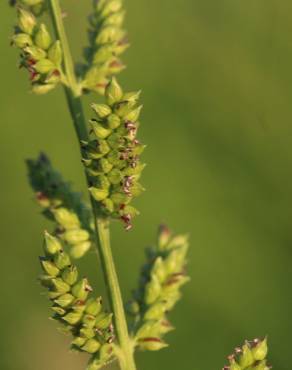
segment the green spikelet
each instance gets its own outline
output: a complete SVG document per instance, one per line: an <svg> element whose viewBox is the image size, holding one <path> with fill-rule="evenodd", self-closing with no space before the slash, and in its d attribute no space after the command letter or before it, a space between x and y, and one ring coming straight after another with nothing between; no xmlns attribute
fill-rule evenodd
<svg viewBox="0 0 292 370"><path fill-rule="evenodd" d="M126 33L123 29L123 24L125 13L122 0L93 0L93 12L89 17L89 23L90 27L88 32L89 36L89 46L84 52L87 64L83 66L83 79L82 86L84 90L88 90L95 91L103 95L107 84L108 84L110 77L122 71L125 67L121 61L119 56L128 48L129 44L127 40Z"/></svg>
<svg viewBox="0 0 292 370"><path fill-rule="evenodd" d="M34 14L34 15L39 16L45 11L47 10L47 1L45 0L13 0L11 1L12 5L16 5L16 4L24 8L25 8Z"/></svg>
<svg viewBox="0 0 292 370"><path fill-rule="evenodd" d="M40 277L40 283L49 290L48 295L52 302L53 318L59 322L65 327L66 331L71 333L73 337L72 344L72 349L90 354L93 356L90 362L90 366L98 362L103 365L113 357L113 351L114 333L112 321L112 315L104 311L101 298L94 298L90 297L92 290L87 279L79 279L77 267L72 264L69 256L62 250L62 243L60 239L50 235L46 231L44 245L45 256L40 258L41 266L45 274ZM104 346L107 346L107 352L104 351Z"/></svg>
<svg viewBox="0 0 292 370"><path fill-rule="evenodd" d="M36 199L38 203L43 209L43 213L46 217L54 222L56 226L56 233L68 245L71 257L76 258L80 258L90 249L92 242L91 213L87 207L82 201L80 194L72 191L69 183L65 182L59 173L54 170L49 160L43 153L35 160L28 160L27 163L30 182L32 187L36 194Z"/></svg>
<svg viewBox="0 0 292 370"><path fill-rule="evenodd" d="M35 15L43 10L44 2L33 0L21 0L21 7L18 7L18 20L12 40L12 44L21 49L20 66L25 68L29 72L29 76L31 83L32 91L37 94L44 94L55 88L60 82L64 81L64 74L61 67L62 53L59 41L54 42L45 24L39 24ZM55 57L58 53L58 58Z"/></svg>
<svg viewBox="0 0 292 370"><path fill-rule="evenodd" d="M244 345L240 347L235 348L235 352L228 357L229 365L224 366L222 370L268 370L272 368L267 365L267 359L266 359L268 351L267 338L261 339L255 339L252 341L246 341Z"/></svg>
<svg viewBox="0 0 292 370"><path fill-rule="evenodd" d="M132 226L132 219L139 213L136 209L130 205L132 199L141 194L144 190L142 186L139 182L140 177L145 165L141 164L139 158L145 147L136 138L137 131L139 123L138 122L141 106L136 107L139 93L124 94L120 86L114 78L113 78L106 88L106 104L93 104L92 107L96 115L94 119L90 121L92 132L89 142L82 142L84 158L83 162L85 166L92 185L89 190L99 206L100 213L105 216L120 219L124 222L128 231Z"/></svg>
<svg viewBox="0 0 292 370"><path fill-rule="evenodd" d="M165 225L159 229L158 245L154 248L147 250L148 262L143 266L141 274L141 281L139 289L134 294L133 300L128 306L128 311L134 318L134 335L138 349L156 351L168 346L163 340L164 335L174 329L165 316L169 312L180 298L180 289L189 279L186 275L185 269L186 263L186 254L188 250L188 237L183 235L173 236Z"/></svg>

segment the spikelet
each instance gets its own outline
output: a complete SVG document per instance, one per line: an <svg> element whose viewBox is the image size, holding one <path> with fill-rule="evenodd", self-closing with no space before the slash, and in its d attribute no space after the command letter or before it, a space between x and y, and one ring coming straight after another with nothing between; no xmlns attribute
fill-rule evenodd
<svg viewBox="0 0 292 370"><path fill-rule="evenodd" d="M45 24L39 23L33 12L20 6L18 9L18 21L12 40L12 44L19 48L21 52L20 61L20 67L24 67L29 72L29 76L31 83L32 92L39 94L44 94L52 90L60 83L65 81L64 75L61 64L62 64L63 54L61 46L59 41L54 41L51 36Z"/></svg>
<svg viewBox="0 0 292 370"><path fill-rule="evenodd" d="M164 335L174 329L167 318L167 314L181 297L180 291L182 286L190 280L186 273L185 269L186 263L186 255L189 247L187 236L183 235L173 236L166 226L161 226L159 231L157 247L147 250L148 261L143 267L141 272L140 285L134 294L134 298L128 305L128 311L134 318L134 335L138 349L154 351L159 350L167 346L163 339Z"/></svg>
<svg viewBox="0 0 292 370"><path fill-rule="evenodd" d="M145 147L136 138L137 130L139 125L138 121L141 109L137 104L139 93L131 93L125 94L115 79L113 78L106 89L106 104L93 104L92 107L97 117L90 121L92 131L90 140L87 142L82 142L83 152L83 161L91 183L90 192L97 203L101 215L118 219L123 221L127 230L131 229L133 216L137 216L138 212L134 207L130 205L132 199L141 194L144 190L139 181L140 177L145 165L140 163L140 155L143 151Z"/></svg>
<svg viewBox="0 0 292 370"><path fill-rule="evenodd" d="M46 9L47 11L47 1L45 0L11 0L10 2L11 6L13 6L18 5L27 9L37 16L41 15Z"/></svg>
<svg viewBox="0 0 292 370"><path fill-rule="evenodd" d="M98 369L97 365L103 365L113 357L113 343L115 339L114 330L112 322L112 314L104 311L101 297L97 298L90 297L92 290L87 278L79 279L79 274L76 266L72 264L69 255L64 252L61 240L45 232L44 248L45 256L39 258L43 272L39 279L42 285L48 289L48 295L52 303L53 319L61 323L66 332L71 333L73 337L71 344L71 348L80 352L84 352L92 355L89 366L90 369Z"/></svg>
<svg viewBox="0 0 292 370"><path fill-rule="evenodd" d="M50 220L54 221L56 228L55 232L69 247L69 252L72 258L81 258L91 247L93 236L91 221L92 217L91 212L88 208L82 201L80 194L72 191L69 183L65 182L57 171L54 170L48 158L43 153L35 160L28 160L27 163L30 182L32 187L36 194L36 200L43 210L43 214Z"/></svg>
<svg viewBox="0 0 292 370"><path fill-rule="evenodd" d="M242 347L236 347L234 353L227 357L230 365L224 366L222 370L268 370L272 367L267 365L267 359L266 359L268 351L267 338L262 339L255 339L252 341L246 341Z"/></svg>
<svg viewBox="0 0 292 370"><path fill-rule="evenodd" d="M129 46L125 32L122 27L124 19L125 13L122 0L93 0L93 12L89 17L89 23L90 27L88 31L90 45L85 50L86 65L82 66L83 74L82 89L95 91L103 95L110 78L114 75L122 71L125 67L121 61L120 56Z"/></svg>

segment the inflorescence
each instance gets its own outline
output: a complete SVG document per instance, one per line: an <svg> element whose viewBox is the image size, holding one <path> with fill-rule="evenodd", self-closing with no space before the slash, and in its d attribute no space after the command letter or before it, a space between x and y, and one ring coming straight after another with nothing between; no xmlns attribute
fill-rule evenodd
<svg viewBox="0 0 292 370"><path fill-rule="evenodd" d="M54 41L44 23L40 24L31 10L18 7L18 21L12 41L12 44L19 48L21 50L20 59L20 67L24 67L28 70L32 88L32 91L37 94L44 94L52 90L61 82L66 83L62 67L63 54L60 41Z"/></svg>
<svg viewBox="0 0 292 370"><path fill-rule="evenodd" d="M92 244L93 236L92 214L86 204L84 204L81 198L81 194L72 191L69 183L64 181L61 176L52 166L46 155L42 153L36 160L28 160L27 163L30 182L35 194L37 202L43 209L43 213L47 218L55 223L55 234L64 241L69 248L70 255L74 258L81 258L90 248Z"/></svg>
<svg viewBox="0 0 292 370"><path fill-rule="evenodd" d="M162 340L165 334L174 329L167 318L167 313L172 310L176 303L181 297L180 291L182 286L188 282L189 278L186 274L186 256L189 245L187 236L183 235L174 236L166 226L161 226L159 232L157 246L146 250L148 259L147 263L142 268L139 287L134 293L134 299L129 303L128 308L129 313L134 317L133 330L136 344L140 349L153 351L160 350L168 345Z"/></svg>
<svg viewBox="0 0 292 370"><path fill-rule="evenodd" d="M120 56L129 46L127 39L125 30L122 28L125 15L122 0L93 0L93 12L89 17L89 23L90 27L88 31L89 41L89 45L84 52L86 64L81 67L82 81L82 89L86 91L94 91L104 95L104 91L112 76L122 71L125 67L121 61Z"/></svg>
<svg viewBox="0 0 292 370"><path fill-rule="evenodd" d="M91 139L87 142L82 142L83 154L83 161L91 183L90 191L92 196L97 203L101 214L106 217L110 217L120 219L124 222L126 230L130 230L132 226L132 220L139 212L130 204L132 199L141 194L144 190L143 186L138 182L145 165L140 162L140 155L146 147L138 141L136 137L139 124L138 120L142 106L137 106L137 102L139 97L139 92L128 93L124 93L117 81L113 78L105 90L106 104L93 104L92 107L97 117L90 121L91 129Z"/></svg>
<svg viewBox="0 0 292 370"><path fill-rule="evenodd" d="M77 267L73 265L69 256L64 250L61 240L52 236L46 231L44 245L45 256L39 258L44 274L40 276L40 280L43 286L49 290L48 296L52 302L53 319L61 323L67 332L72 334L73 338L71 345L71 349L87 353L92 355L88 370L95 370L101 367L113 357L113 343L115 339L114 328L112 322L112 314L104 311L101 297L91 299L90 295L93 289L86 278L79 279Z"/></svg>
<svg viewBox="0 0 292 370"><path fill-rule="evenodd" d="M242 347L236 347L234 353L228 356L229 364L230 365L224 366L222 370L268 370L273 367L267 365L266 357L268 352L267 338L263 339L255 339L252 341L246 341Z"/></svg>

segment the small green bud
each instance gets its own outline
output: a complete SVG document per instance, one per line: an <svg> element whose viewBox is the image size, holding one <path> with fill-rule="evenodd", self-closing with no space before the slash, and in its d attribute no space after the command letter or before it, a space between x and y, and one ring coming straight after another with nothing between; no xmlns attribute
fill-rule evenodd
<svg viewBox="0 0 292 370"><path fill-rule="evenodd" d="M155 275L158 279L160 283L163 283L165 280L167 276L164 264L162 257L158 257L155 261L151 272L151 275Z"/></svg>
<svg viewBox="0 0 292 370"><path fill-rule="evenodd" d="M32 41L31 36L25 33L20 33L15 35L14 35L12 39L13 44L19 48L21 48L21 49L32 45Z"/></svg>
<svg viewBox="0 0 292 370"><path fill-rule="evenodd" d="M48 275L41 275L40 277L39 275L39 280L42 286L46 288L51 288L52 286L52 277Z"/></svg>
<svg viewBox="0 0 292 370"><path fill-rule="evenodd" d="M43 50L32 45L33 46L29 46L24 49L25 53L27 53L33 59L37 61L41 60L46 58L46 52Z"/></svg>
<svg viewBox="0 0 292 370"><path fill-rule="evenodd" d="M97 175L96 181L97 187L103 189L107 189L105 190L109 189L109 188L111 184L107 176L103 175L99 175L98 177Z"/></svg>
<svg viewBox="0 0 292 370"><path fill-rule="evenodd" d="M131 315L137 315L140 311L140 307L138 302L133 300L127 303L127 312Z"/></svg>
<svg viewBox="0 0 292 370"><path fill-rule="evenodd" d="M56 313L61 316L63 316L66 312L64 309L58 306L52 306L51 309Z"/></svg>
<svg viewBox="0 0 292 370"><path fill-rule="evenodd" d="M139 346L142 350L157 351L164 348L168 346L168 345L159 338L155 338L148 337L150 338L143 338L143 339L139 341Z"/></svg>
<svg viewBox="0 0 292 370"><path fill-rule="evenodd" d="M85 344L86 340L86 338L81 337L77 337L70 343L74 346L81 347Z"/></svg>
<svg viewBox="0 0 292 370"><path fill-rule="evenodd" d="M94 329L92 328L87 327L83 327L80 331L80 334L84 337L88 339L90 339L94 337L95 337L96 333Z"/></svg>
<svg viewBox="0 0 292 370"><path fill-rule="evenodd" d="M260 341L257 343L255 345L252 349L252 353L256 361L261 361L265 359L267 355L268 352L267 339L266 337L264 340Z"/></svg>
<svg viewBox="0 0 292 370"><path fill-rule="evenodd" d="M111 200L112 200L114 204L120 205L121 204L125 204L129 202L129 197L124 193L115 193L111 195Z"/></svg>
<svg viewBox="0 0 292 370"><path fill-rule="evenodd" d="M92 108L100 119L102 119L110 115L112 112L111 108L108 105L104 104L92 104L91 106Z"/></svg>
<svg viewBox="0 0 292 370"><path fill-rule="evenodd" d="M168 245L168 249L173 249L179 247L188 246L188 235L176 235L178 236L174 236L169 242Z"/></svg>
<svg viewBox="0 0 292 370"><path fill-rule="evenodd" d="M56 293L60 293L60 295L62 295L69 292L70 290L70 286L61 279L60 278L56 278L52 280L53 285Z"/></svg>
<svg viewBox="0 0 292 370"><path fill-rule="evenodd" d="M139 119L140 114L143 107L142 105L128 113L127 115L123 117L126 121L135 122Z"/></svg>
<svg viewBox="0 0 292 370"><path fill-rule="evenodd" d="M54 262L57 267L61 270L62 270L71 265L71 261L69 255L66 253L62 251L60 252L54 256Z"/></svg>
<svg viewBox="0 0 292 370"><path fill-rule="evenodd" d="M124 11L121 11L110 14L104 21L104 24L107 25L111 25L119 27L121 27L125 17L125 13Z"/></svg>
<svg viewBox="0 0 292 370"><path fill-rule="evenodd" d="M101 345L97 340L93 339L89 339L85 344L86 345L82 346L82 350L91 354L96 353L99 349Z"/></svg>
<svg viewBox="0 0 292 370"><path fill-rule="evenodd" d="M120 11L122 7L122 3L121 0L110 0L112 1L108 1L103 8L101 14L102 17L105 18L112 13L115 13Z"/></svg>
<svg viewBox="0 0 292 370"><path fill-rule="evenodd" d="M35 35L34 39L36 46L44 50L50 49L49 48L52 42L51 36L50 35L45 24L41 24L38 30Z"/></svg>
<svg viewBox="0 0 292 370"><path fill-rule="evenodd" d="M131 218L135 218L134 217L139 215L140 213L135 207L128 205L124 207L123 214L128 215L132 216L131 217Z"/></svg>
<svg viewBox="0 0 292 370"><path fill-rule="evenodd" d="M169 321L164 318L165 319L160 320L159 325L160 325L159 329L159 333L160 331L161 335L163 335L167 333L169 333L169 332L174 330L174 328Z"/></svg>
<svg viewBox="0 0 292 370"><path fill-rule="evenodd" d="M171 252L164 261L165 268L168 275L170 275L177 272L180 272L183 267L184 262L184 258L181 258L185 256L185 255L184 251L180 248L181 249L175 249L171 251Z"/></svg>
<svg viewBox="0 0 292 370"><path fill-rule="evenodd" d="M158 302L150 307L146 312L144 316L144 320L161 320L164 315L166 310L166 306L164 302Z"/></svg>
<svg viewBox="0 0 292 370"><path fill-rule="evenodd" d="M52 277L57 277L60 271L56 266L56 265L52 263L53 262L47 260L41 259L41 265L43 269L46 273Z"/></svg>
<svg viewBox="0 0 292 370"><path fill-rule="evenodd" d="M95 53L93 59L93 64L103 63L108 61L109 60L110 60L113 55L113 45L102 45Z"/></svg>
<svg viewBox="0 0 292 370"><path fill-rule="evenodd" d="M122 101L121 100L123 96L123 92L120 86L115 78L113 77L109 84L107 86L105 92L105 96L109 105L112 105L120 101Z"/></svg>
<svg viewBox="0 0 292 370"><path fill-rule="evenodd" d="M49 59L56 65L54 66L60 67L62 62L62 56L63 58L61 44L59 40L58 40L51 46L48 52L48 59Z"/></svg>
<svg viewBox="0 0 292 370"><path fill-rule="evenodd" d="M110 149L109 145L108 145L106 140L104 140L100 139L98 142L98 152L99 152L104 155L107 154L110 150Z"/></svg>
<svg viewBox="0 0 292 370"><path fill-rule="evenodd" d="M244 369L248 367L254 363L254 358L251 350L248 344L245 344L242 348L242 353L240 356L239 361L239 365Z"/></svg>
<svg viewBox="0 0 292 370"><path fill-rule="evenodd" d="M118 42L125 36L125 32L119 28L114 26L105 26L99 31L96 37L96 44L104 45L110 43Z"/></svg>
<svg viewBox="0 0 292 370"><path fill-rule="evenodd" d="M108 198L102 201L102 205L107 212L112 213L114 212L114 204L112 200Z"/></svg>
<svg viewBox="0 0 292 370"><path fill-rule="evenodd" d="M164 250L169 242L171 237L171 232L169 228L165 225L160 225L158 232L158 246L159 250Z"/></svg>
<svg viewBox="0 0 292 370"><path fill-rule="evenodd" d="M261 361L255 365L252 369L253 370L270 370L271 367L267 366L267 364L265 360Z"/></svg>
<svg viewBox="0 0 292 370"><path fill-rule="evenodd" d="M90 237L90 236L87 230L81 229L72 229L74 230L69 230L65 232L62 236L63 236L64 240L70 244L77 245L82 242L87 241Z"/></svg>
<svg viewBox="0 0 292 370"><path fill-rule="evenodd" d="M121 120L119 116L115 114L110 114L107 118L107 124L109 127L109 128L113 130L117 128L121 125Z"/></svg>
<svg viewBox="0 0 292 370"><path fill-rule="evenodd" d="M72 294L77 298L82 301L85 301L90 291L92 291L92 289L88 283L88 280L86 279L82 279L82 280L77 283L77 284L73 286L72 290Z"/></svg>
<svg viewBox="0 0 292 370"><path fill-rule="evenodd" d="M129 114L132 110L132 103L130 103L126 101L122 101L122 102L118 104L115 108L115 115L116 113L119 117L124 119L125 116Z"/></svg>
<svg viewBox="0 0 292 370"><path fill-rule="evenodd" d="M231 359L230 368L230 370L242 370L241 366L239 366L239 364L233 359Z"/></svg>
<svg viewBox="0 0 292 370"><path fill-rule="evenodd" d="M91 315L97 316L100 312L102 308L102 298L100 297L96 299L94 299L92 298L87 301L85 310L86 312L87 313Z"/></svg>
<svg viewBox="0 0 292 370"><path fill-rule="evenodd" d="M45 232L44 235L44 249L45 253L50 255L54 255L62 250L62 246L60 242L57 238L52 236L47 232Z"/></svg>
<svg viewBox="0 0 292 370"><path fill-rule="evenodd" d="M161 286L157 277L155 275L151 278L150 282L147 283L145 287L145 301L147 305L150 305L154 303L158 298L160 294L161 290Z"/></svg>
<svg viewBox="0 0 292 370"><path fill-rule="evenodd" d="M80 322L82 317L82 313L74 311L72 311L65 315L62 319L71 325L75 325Z"/></svg>
<svg viewBox="0 0 292 370"><path fill-rule="evenodd" d="M75 284L78 278L78 271L76 267L77 266L69 266L69 267L64 270L63 269L62 276L61 274L63 280L68 284L71 285Z"/></svg>
<svg viewBox="0 0 292 370"><path fill-rule="evenodd" d="M78 216L73 212L65 208L58 208L52 211L56 219L57 223L61 225L64 229L73 229L80 228L80 222Z"/></svg>
<svg viewBox="0 0 292 370"><path fill-rule="evenodd" d="M108 328L112 321L112 316L114 316L110 313L101 313L97 316L96 321L96 326L97 328L102 330Z"/></svg>
<svg viewBox="0 0 292 370"><path fill-rule="evenodd" d="M140 95L141 95L141 91L139 91L135 92L125 93L122 100L127 102L128 104L129 102L131 106L132 104L132 106L136 104L139 99Z"/></svg>
<svg viewBox="0 0 292 370"><path fill-rule="evenodd" d="M47 93L54 89L57 86L54 84L33 84L32 87L32 92L38 95L42 95Z"/></svg>
<svg viewBox="0 0 292 370"><path fill-rule="evenodd" d="M36 24L36 20L33 14L21 8L18 8L18 25L21 30L25 33L29 34L30 35L32 34Z"/></svg>
<svg viewBox="0 0 292 370"><path fill-rule="evenodd" d="M108 196L109 195L109 191L106 189L99 189L94 187L90 187L89 190L91 194L96 201L101 201L105 200Z"/></svg>
<svg viewBox="0 0 292 370"><path fill-rule="evenodd" d="M175 305L181 298L181 293L177 290L165 291L165 289L164 288L161 298L163 300L165 300L166 310L168 311L172 310Z"/></svg>
<svg viewBox="0 0 292 370"><path fill-rule="evenodd" d="M148 321L143 324L138 330L136 334L136 338L139 339L139 338L154 337L158 335L159 335L159 331L160 325L159 321L151 320L153 321Z"/></svg>
<svg viewBox="0 0 292 370"><path fill-rule="evenodd" d="M86 327L90 328L94 328L96 320L96 317L92 315L86 314L83 317L82 322Z"/></svg>
<svg viewBox="0 0 292 370"><path fill-rule="evenodd" d="M72 304L75 299L71 294L67 293L67 294L62 295L55 300L55 303L64 308L65 308Z"/></svg>
<svg viewBox="0 0 292 370"><path fill-rule="evenodd" d="M61 78L61 75L59 71L55 69L56 70L51 71L46 77L44 81L46 85L47 84L51 84L56 85L60 82Z"/></svg>
<svg viewBox="0 0 292 370"><path fill-rule="evenodd" d="M87 241L80 243L71 247L70 252L70 256L75 259L79 259L81 258L87 253L91 246L91 242L90 241Z"/></svg>
<svg viewBox="0 0 292 370"><path fill-rule="evenodd" d="M38 72L42 74L46 74L54 70L55 69L55 65L48 59L41 59L34 65L34 69Z"/></svg>
<svg viewBox="0 0 292 370"><path fill-rule="evenodd" d="M91 120L90 123L93 131L97 138L101 139L105 139L110 135L112 131L103 127L103 126L95 121Z"/></svg>
<svg viewBox="0 0 292 370"><path fill-rule="evenodd" d="M122 172L117 169L114 168L114 169L109 172L108 174L108 178L111 183L115 185L120 183L123 177Z"/></svg>
<svg viewBox="0 0 292 370"><path fill-rule="evenodd" d="M113 348L111 344L106 343L105 345L104 343L100 349L100 360L103 361L109 357L113 351Z"/></svg>
<svg viewBox="0 0 292 370"><path fill-rule="evenodd" d="M116 149L121 148L124 142L123 138L121 138L121 136L115 133L113 133L108 137L107 141L111 148Z"/></svg>
<svg viewBox="0 0 292 370"><path fill-rule="evenodd" d="M137 197L142 194L145 190L145 188L139 183L137 182L133 184L131 188L131 192L134 197Z"/></svg>
<svg viewBox="0 0 292 370"><path fill-rule="evenodd" d="M102 172L106 174L110 172L112 170L113 166L107 159L103 158L101 160L100 158L99 164L99 168Z"/></svg>

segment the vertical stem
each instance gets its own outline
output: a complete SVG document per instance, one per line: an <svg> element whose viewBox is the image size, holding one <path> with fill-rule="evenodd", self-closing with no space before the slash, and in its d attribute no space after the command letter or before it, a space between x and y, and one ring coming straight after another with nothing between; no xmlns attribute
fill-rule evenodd
<svg viewBox="0 0 292 370"><path fill-rule="evenodd" d="M115 349L120 363L121 370L136 370L136 367L133 355L133 344L129 336L122 298L110 244L110 239L109 220L99 216L93 198L91 197L92 208L95 220L96 239L102 265L104 277L112 310L114 314L114 322L119 346ZM81 93L75 76L74 67L68 41L62 19L62 15L59 0L49 0L50 6L55 32L62 45L64 56L64 66L65 74L67 78L69 87L65 87L65 91L68 105L78 139L79 140L88 140L88 135L86 121L80 97Z"/></svg>

